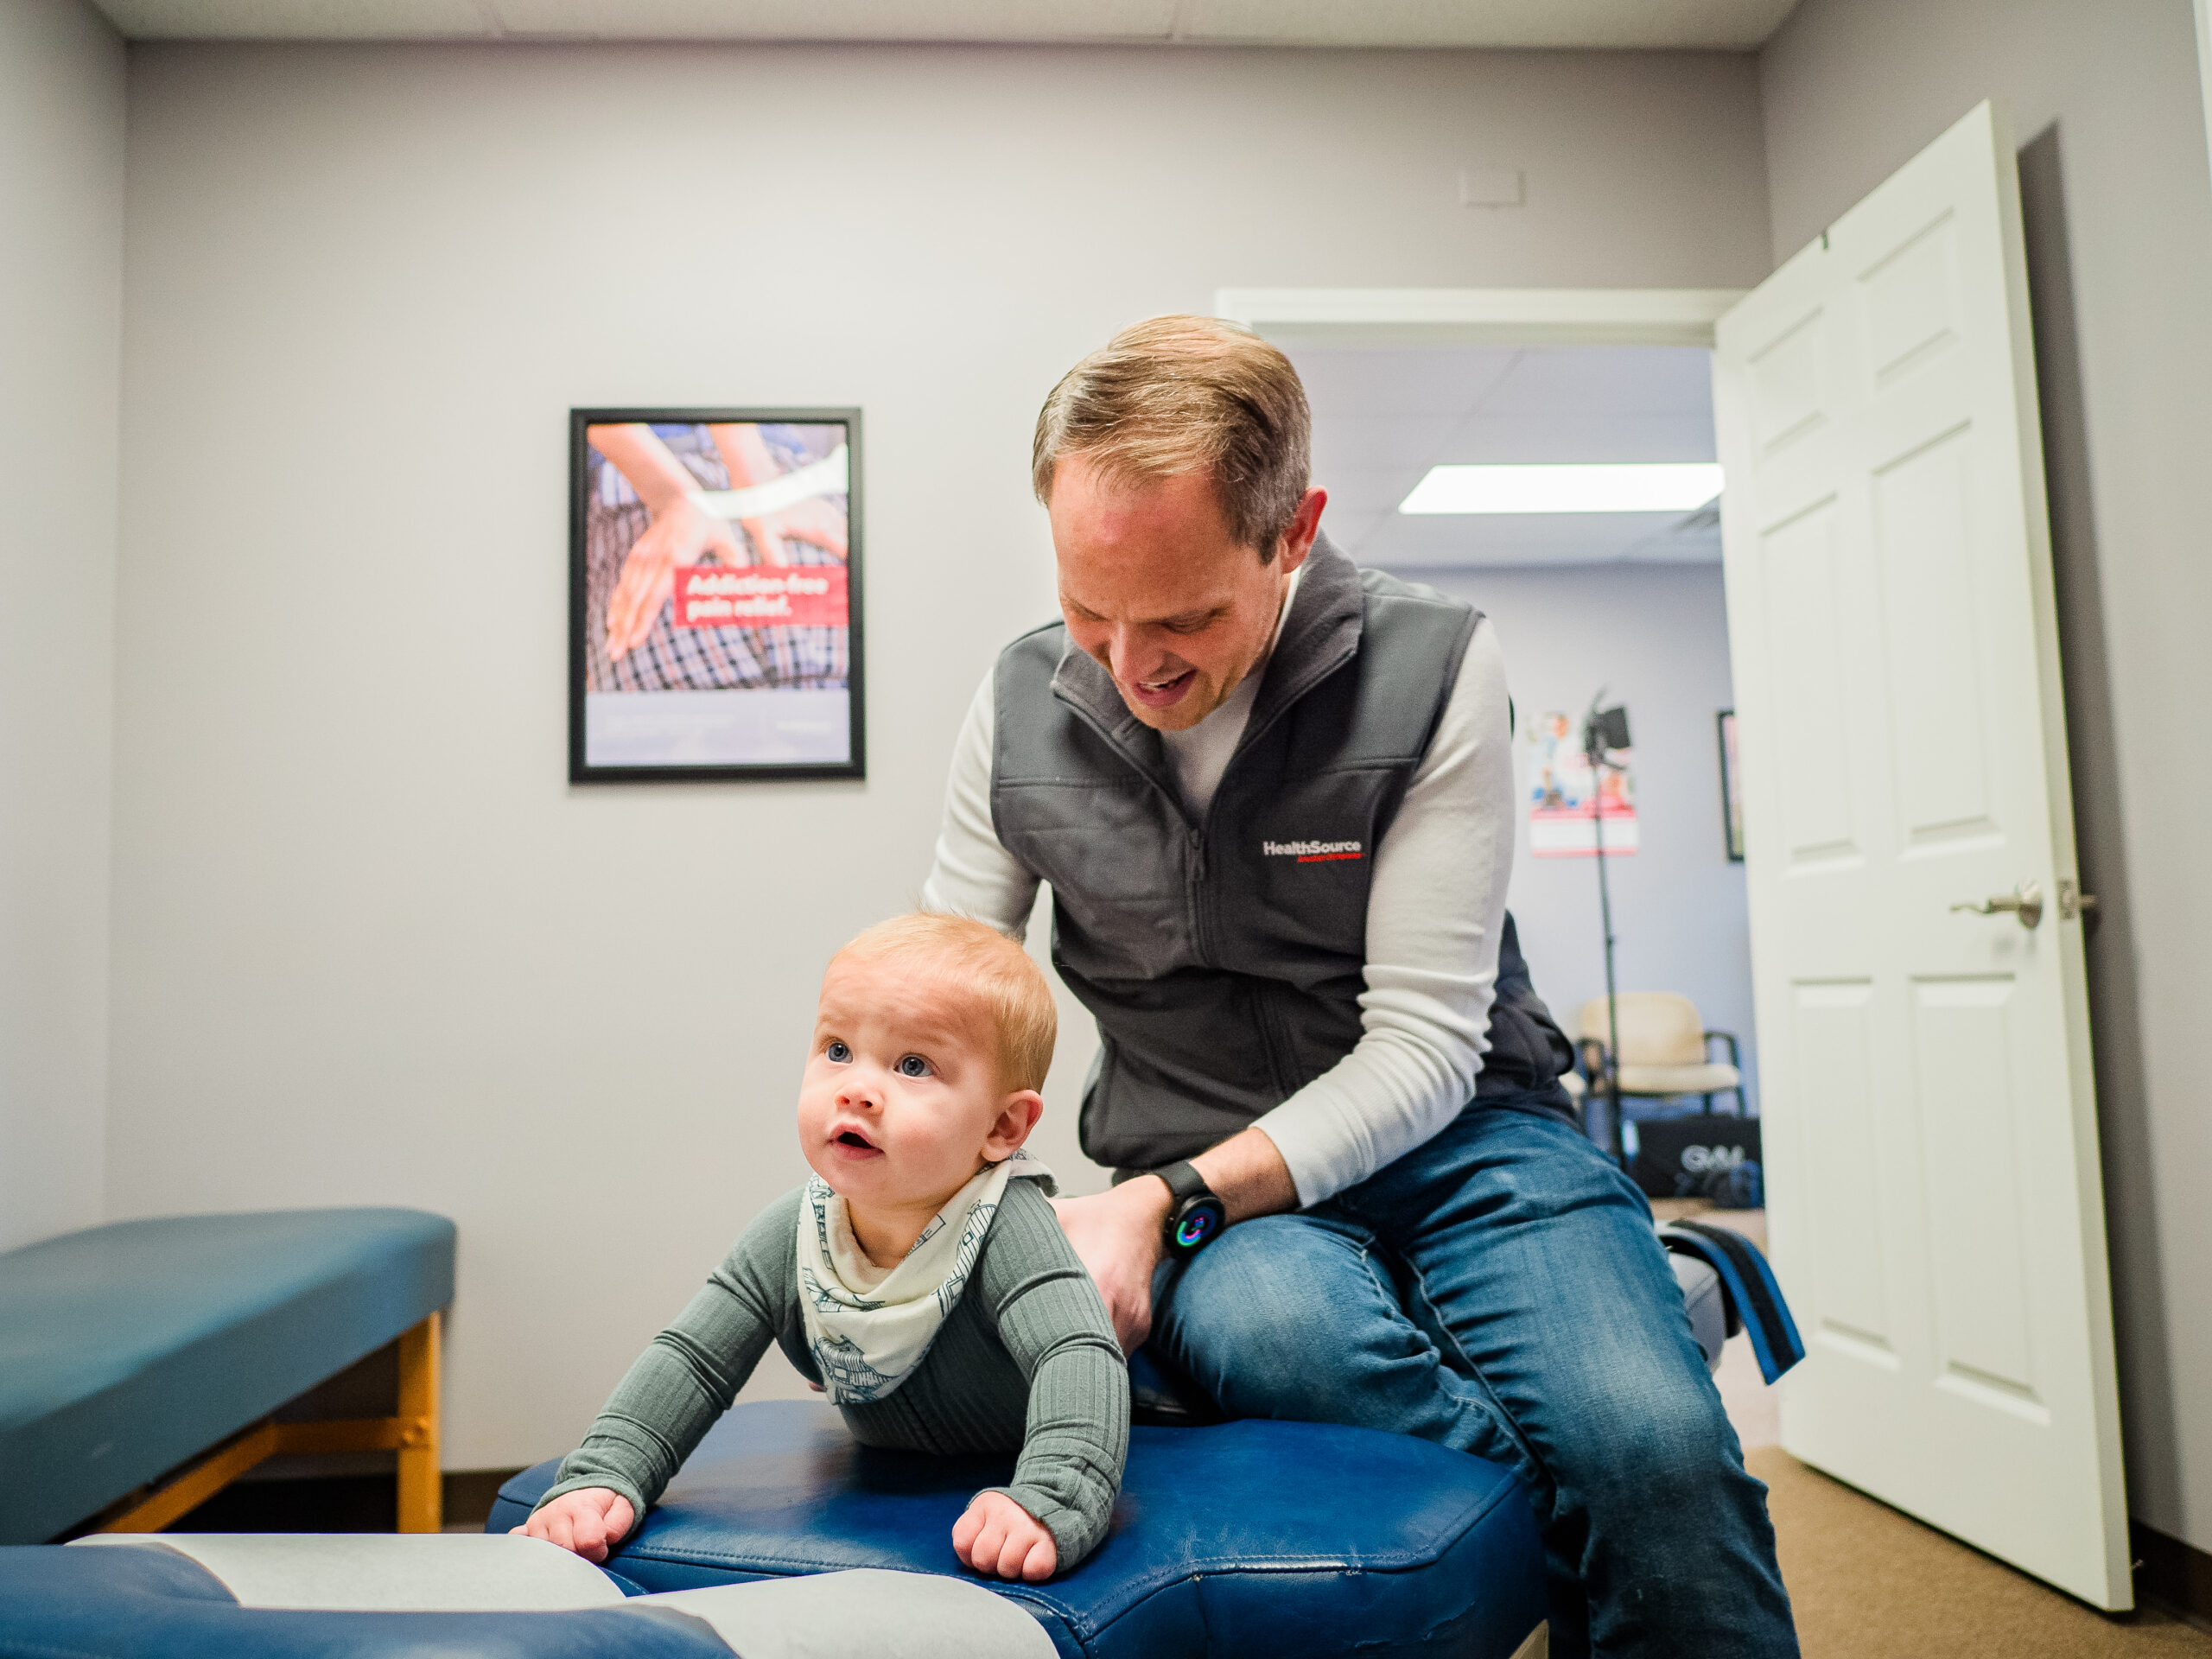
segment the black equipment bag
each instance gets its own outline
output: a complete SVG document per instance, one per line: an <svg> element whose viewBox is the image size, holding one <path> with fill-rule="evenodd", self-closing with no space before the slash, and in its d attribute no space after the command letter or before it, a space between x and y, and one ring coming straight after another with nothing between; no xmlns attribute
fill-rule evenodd
<svg viewBox="0 0 2212 1659"><path fill-rule="evenodd" d="M1758 1118L1716 1114L1700 1114L1678 1117L1637 1120L1638 1147L1629 1168L1632 1179L1649 1197L1665 1198L1704 1197L1726 1208L1760 1208L1764 1204L1760 1123Z"/></svg>

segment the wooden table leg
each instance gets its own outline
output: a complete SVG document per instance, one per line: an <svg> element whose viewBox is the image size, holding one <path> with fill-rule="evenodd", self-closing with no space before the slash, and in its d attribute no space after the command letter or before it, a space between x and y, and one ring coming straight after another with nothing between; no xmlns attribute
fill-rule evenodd
<svg viewBox="0 0 2212 1659"><path fill-rule="evenodd" d="M397 1452L397 1530L402 1533L437 1533L442 1522L440 1419L441 1314L435 1311L398 1338L399 1381L397 1416L408 1427Z"/></svg>
<svg viewBox="0 0 2212 1659"><path fill-rule="evenodd" d="M282 1450L279 1427L264 1422L230 1440L175 1478L148 1491L141 1500L94 1528L97 1532L146 1533L159 1532L263 1460Z"/></svg>

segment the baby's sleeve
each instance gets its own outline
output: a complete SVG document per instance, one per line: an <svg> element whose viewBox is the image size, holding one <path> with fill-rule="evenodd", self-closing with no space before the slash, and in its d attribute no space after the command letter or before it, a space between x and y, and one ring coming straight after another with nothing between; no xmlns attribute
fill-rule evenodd
<svg viewBox="0 0 2212 1659"><path fill-rule="evenodd" d="M537 1508L572 1490L613 1489L628 1500L639 1521L750 1376L771 1341L797 1316L795 1255L799 1192L794 1190L758 1217L674 1323L656 1336L612 1394L580 1446L563 1461L555 1483L539 1500Z"/></svg>
<svg viewBox="0 0 2212 1659"><path fill-rule="evenodd" d="M1105 1536L1126 1459L1129 1424L1129 1391L1126 1364L1103 1299L1058 1224L1049 1202L1030 1179L1011 1181L991 1229L976 1284L995 1313L1001 1341L1030 1382L1024 1443L1011 1485L1002 1491L1046 1527L1055 1540L1060 1572L1071 1567L1093 1550Z"/></svg>

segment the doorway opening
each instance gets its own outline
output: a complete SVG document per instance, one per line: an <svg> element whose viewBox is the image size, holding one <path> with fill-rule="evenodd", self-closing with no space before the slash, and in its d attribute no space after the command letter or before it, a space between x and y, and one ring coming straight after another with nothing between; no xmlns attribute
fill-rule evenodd
<svg viewBox="0 0 2212 1659"><path fill-rule="evenodd" d="M1573 310L1584 296L1520 296L1522 316L1412 317L1403 296L1371 296L1368 321L1350 317L1351 300L1223 295L1222 312L1250 321L1292 357L1313 409L1313 480L1330 493L1323 529L1354 561L1466 600L1497 630L1515 703L1516 856L1508 902L1539 990L1577 1046L1581 1102L1592 1139L1623 1154L1662 1214L1733 1211L1726 1218L1764 1243L1763 1179L1756 1157L1759 1086L1740 811L1732 814L1726 724L1734 708L1717 500L1679 495L1662 507L1600 499L1611 474L1542 474L1544 486L1573 486L1544 511L1421 511L1455 476L1483 509L1531 504L1481 499L1493 467L1688 468L1716 461L1709 319L1734 296L1643 296L1648 317L1614 316L1548 321L1529 312ZM1718 1379L1747 1446L1779 1440L1776 1396L1738 1338ZM1626 1096L1617 1122L1603 1096L1613 1045L1595 842L1602 833L1611 899L1623 1084L1654 1092ZM1626 708L1632 741L1616 777L1593 776L1580 754L1583 720L1596 703ZM1667 1128L1741 1112L1752 1122L1734 1135L1735 1159L1707 1160L1700 1135L1687 1172ZM1427 296L1431 312L1475 309L1495 296Z"/></svg>
<svg viewBox="0 0 2212 1659"><path fill-rule="evenodd" d="M1629 1087L1681 1089L1630 1096L1619 1126L1592 1100L1592 1135L1636 1158L1642 1122L1713 1109L1756 1114L1758 1096L1740 823L1729 810L1723 721L1733 709L1717 504L1710 499L1653 509L1420 512L1435 468L1681 467L1714 461L1709 350L1694 345L1363 343L1284 341L1306 385L1314 416L1314 479L1331 493L1324 529L1355 560L1472 602L1496 628L1508 662L1516 709L1516 846L1510 906L1541 992L1572 1038L1611 1044L1595 843L1602 829L1611 895L1618 988L1625 998L1681 997L1696 1012L1692 1054L1642 1054L1640 1031L1624 1033ZM1597 701L1627 709L1633 743L1618 775L1594 780L1580 754L1582 720ZM1603 1053L1586 1052L1585 1080L1602 1084Z"/></svg>

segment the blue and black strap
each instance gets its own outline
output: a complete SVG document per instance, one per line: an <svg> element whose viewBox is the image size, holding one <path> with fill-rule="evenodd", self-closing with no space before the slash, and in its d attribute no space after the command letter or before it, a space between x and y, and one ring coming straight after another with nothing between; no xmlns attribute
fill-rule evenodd
<svg viewBox="0 0 2212 1659"><path fill-rule="evenodd" d="M1764 1379L1770 1385L1805 1357L1805 1349L1777 1281L1765 1257L1748 1239L1732 1230L1687 1220L1669 1222L1657 1230L1666 1249L1701 1260L1713 1268L1749 1336Z"/></svg>

